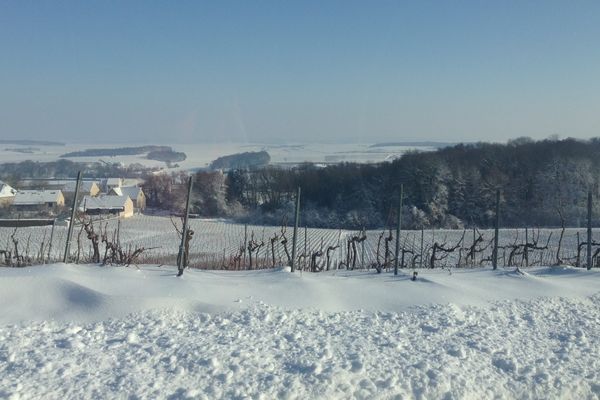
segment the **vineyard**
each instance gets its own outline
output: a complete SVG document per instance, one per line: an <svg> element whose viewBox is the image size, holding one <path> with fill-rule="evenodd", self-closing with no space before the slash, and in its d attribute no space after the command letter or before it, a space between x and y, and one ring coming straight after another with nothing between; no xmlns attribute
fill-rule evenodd
<svg viewBox="0 0 600 400"><path fill-rule="evenodd" d="M291 259L293 226L258 226L237 224L222 220L192 219L189 224L194 236L190 243L189 267L206 269L263 269L289 264ZM386 230L356 231L302 228L298 230L296 264L300 269L316 272L329 269L354 269L375 268L379 270L388 270L393 267L395 259L395 232ZM402 230L400 237L399 265L405 268L442 268L482 266L491 263L494 230L467 229L463 230ZM581 265L585 259L585 229L565 229L561 237L561 229L500 229L498 253L498 264L508 266L551 265L560 264ZM176 227L181 221L165 217L139 215L129 219L115 219L93 222L96 231L110 237L128 251L141 250L134 264L176 264L180 240ZM21 265L61 261L64 253L67 228L63 226L46 226L40 227L0 228L0 261L5 265L15 265L9 260L18 256ZM83 263L92 261L93 247L82 224L75 224L70 253L71 261ZM593 242L594 260L599 252L600 244ZM105 251L100 242L100 253Z"/></svg>

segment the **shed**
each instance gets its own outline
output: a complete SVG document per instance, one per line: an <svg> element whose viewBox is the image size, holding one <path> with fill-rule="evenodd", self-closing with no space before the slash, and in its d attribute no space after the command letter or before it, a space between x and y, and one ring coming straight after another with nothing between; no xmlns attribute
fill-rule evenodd
<svg viewBox="0 0 600 400"><path fill-rule="evenodd" d="M100 188L97 182L91 181L82 181L80 187L79 193L86 195L95 196L100 193ZM77 181L71 181L66 183L63 187L63 192L68 193L74 193L76 186Z"/></svg>
<svg viewBox="0 0 600 400"><path fill-rule="evenodd" d="M114 215L125 218L133 216L133 203L129 197L125 196L117 196L101 195L96 197L90 196L85 196L81 204L82 204L80 208L88 215Z"/></svg>
<svg viewBox="0 0 600 400"><path fill-rule="evenodd" d="M55 207L60 207L64 206L65 202L64 196L60 190L18 190L12 203L14 207L25 209L31 208L48 207L48 208Z"/></svg>

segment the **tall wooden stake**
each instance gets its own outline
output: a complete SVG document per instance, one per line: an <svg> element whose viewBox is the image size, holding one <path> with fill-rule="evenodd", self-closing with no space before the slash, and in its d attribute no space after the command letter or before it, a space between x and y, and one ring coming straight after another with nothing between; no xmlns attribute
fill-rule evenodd
<svg viewBox="0 0 600 400"><path fill-rule="evenodd" d="M187 237L188 232L188 228L189 210L191 202L191 197L193 181L193 176L190 176L188 182L188 190L186 202L186 207L184 216L184 220L182 230L182 237L179 249L179 252L177 260L178 264L178 272L177 276L182 276L185 265L184 260L185 244ZM187 253L186 257L190 257Z"/></svg>
<svg viewBox="0 0 600 400"><path fill-rule="evenodd" d="M362 242L361 240L361 268L364 268L365 266L365 241L367 240L363 240ZM362 233L360 234L366 234L364 226L362 229Z"/></svg>
<svg viewBox="0 0 600 400"><path fill-rule="evenodd" d="M79 189L81 184L82 174L79 170L77 177L75 191L72 205L71 216L69 223L68 231L67 236L63 258L63 262L67 264L70 254L70 244L72 237L73 231L73 227L75 222L76 210L78 202Z"/></svg>
<svg viewBox="0 0 600 400"><path fill-rule="evenodd" d="M588 191L587 212L587 268L589 271L592 267L592 190Z"/></svg>
<svg viewBox="0 0 600 400"><path fill-rule="evenodd" d="M292 250L291 267L291 272L295 271L296 254L297 244L297 233L299 224L300 214L300 203L301 189L302 188L298 187L297 191L295 211L295 218L293 236Z"/></svg>
<svg viewBox="0 0 600 400"><path fill-rule="evenodd" d="M121 223L121 219L119 218L117 222L117 239L116 237L117 243L117 247L119 247L119 249L121 245L120 240L120 233Z"/></svg>
<svg viewBox="0 0 600 400"><path fill-rule="evenodd" d="M308 250L307 245L308 241L307 230L307 226L305 223L304 232L304 259L303 266L304 270L306 270L308 261Z"/></svg>
<svg viewBox="0 0 600 400"><path fill-rule="evenodd" d="M394 271L394 275L398 274L400 247L400 243L401 221L402 216L403 196L403 183L400 186L400 192L397 215L396 237L395 250L395 258Z"/></svg>
<svg viewBox="0 0 600 400"><path fill-rule="evenodd" d="M51 262L51 256L53 241L54 234L56 223L56 217L53 221L49 242L48 251L47 261L50 262Z"/></svg>
<svg viewBox="0 0 600 400"><path fill-rule="evenodd" d="M493 250L492 259L493 269L495 270L497 269L498 249L499 234L500 212L500 190L496 190L496 204L495 227L494 246Z"/></svg>
<svg viewBox="0 0 600 400"><path fill-rule="evenodd" d="M581 260L580 259L580 232L576 232L577 242L577 252L576 263L576 267L580 267Z"/></svg>
<svg viewBox="0 0 600 400"><path fill-rule="evenodd" d="M526 226L525 231L525 245L524 250L525 266L527 267L529 266L528 247L529 246L528 239L528 229Z"/></svg>
<svg viewBox="0 0 600 400"><path fill-rule="evenodd" d="M419 267L422 268L423 266L424 248L424 226L422 225L421 229L421 233L420 252L420 258Z"/></svg>
<svg viewBox="0 0 600 400"><path fill-rule="evenodd" d="M243 254L243 262L244 270L246 267L246 254L248 245L248 241L247 228L248 228L247 224L244 224L244 235Z"/></svg>
<svg viewBox="0 0 600 400"><path fill-rule="evenodd" d="M476 229L474 225L473 224L472 231L473 239L472 244L473 242L473 250L471 253L471 265L474 266L475 264L475 252L476 234Z"/></svg>

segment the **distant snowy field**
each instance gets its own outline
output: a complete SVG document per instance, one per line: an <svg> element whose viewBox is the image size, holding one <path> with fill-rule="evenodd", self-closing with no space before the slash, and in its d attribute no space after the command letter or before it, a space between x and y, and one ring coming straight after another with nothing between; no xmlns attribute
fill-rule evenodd
<svg viewBox="0 0 600 400"><path fill-rule="evenodd" d="M327 399L344 398L564 398L583 399L600 397L600 272L562 268L530 268L523 274L510 269L495 271L488 269L456 270L451 274L442 270L421 270L415 283L405 275L339 271L317 274L292 274L285 270L223 272L191 270L176 279L173 268L145 266L140 269L56 264L49 266L0 270L0 398L80 399L85 398L165 398L172 399L257 398Z"/></svg>
<svg viewBox="0 0 600 400"><path fill-rule="evenodd" d="M432 147L418 147L396 146L373 147L369 144L327 144L315 143L286 145L264 144L226 143L217 144L168 144L176 151L186 152L187 160L178 163L182 169L189 169L205 167L218 157L243 152L264 150L270 153L272 164L292 164L306 162L322 163L355 162L363 163L393 160L409 150L416 150L431 151ZM96 148L111 148L140 146L140 143L119 144L69 144L65 146L22 146L6 144L0 144L0 161L5 162L18 162L26 160L39 161L57 161L61 155L70 152ZM165 163L147 159L142 155L140 156L91 157L81 157L67 158L72 161L91 162L102 160L108 162L121 162L125 164L138 163L151 167L164 167ZM33 147L37 149L32 153L21 153L10 149Z"/></svg>

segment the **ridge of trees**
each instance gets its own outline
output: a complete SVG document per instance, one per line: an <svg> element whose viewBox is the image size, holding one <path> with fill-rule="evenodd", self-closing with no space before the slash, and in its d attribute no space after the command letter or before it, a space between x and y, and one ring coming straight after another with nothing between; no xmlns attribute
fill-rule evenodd
<svg viewBox="0 0 600 400"><path fill-rule="evenodd" d="M171 146L146 145L148 146L127 147L113 148L96 148L88 149L66 153L60 156L61 158L74 157L106 156L108 156L138 155L153 152L173 152Z"/></svg>
<svg viewBox="0 0 600 400"><path fill-rule="evenodd" d="M492 226L494 217L495 191L501 189L502 226L582 226L585 220L587 191L593 189L596 194L600 172L600 138L585 140L571 139L534 141L528 138L517 138L505 144L487 143L460 144L430 152L409 152L394 161L376 164L362 164L346 163L322 167L306 164L290 169L269 166L258 169L235 169L226 173L201 171L196 174L194 213L209 216L231 217L239 221L251 223L279 224L284 217L291 214L294 193L298 185L302 187L302 223L310 226L358 229L390 226L395 219L394 208L400 184L404 185L403 225L408 228L433 227L455 228L474 225L484 227Z"/></svg>
<svg viewBox="0 0 600 400"><path fill-rule="evenodd" d="M77 171L82 171L84 176L96 178L117 177L139 177L148 169L140 164L132 164L125 166L119 163L91 162L76 162L64 159L60 159L56 161L43 162L27 160L19 162L0 163L0 179L16 187L19 186L20 181L28 179L68 178L73 179L77 176Z"/></svg>
<svg viewBox="0 0 600 400"><path fill-rule="evenodd" d="M271 158L268 152L264 151L259 151L257 152L244 152L220 157L211 162L210 169L214 170L218 169L229 170L233 169L254 168L264 167L269 164Z"/></svg>

